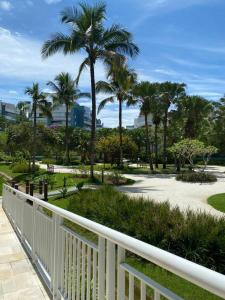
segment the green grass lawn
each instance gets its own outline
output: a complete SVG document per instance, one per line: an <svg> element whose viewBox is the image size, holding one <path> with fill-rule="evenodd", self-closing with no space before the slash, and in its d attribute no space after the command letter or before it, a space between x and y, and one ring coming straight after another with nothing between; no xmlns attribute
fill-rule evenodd
<svg viewBox="0 0 225 300"><path fill-rule="evenodd" d="M143 273L162 285L169 289L181 297L187 300L191 300L195 299L202 300L218 300L222 298L215 296L208 292L185 280L151 263L138 259L134 257L129 257L125 260L128 263L139 271ZM74 230L78 233L84 236L91 241L97 244L97 236L91 232L80 227L70 222L65 220L65 225ZM49 200L50 203L64 209L69 210L70 205L70 201L79 201L79 199L75 199L68 197L64 199L55 199L53 198ZM147 299L152 299L152 291L148 289L147 294ZM135 293L139 296L139 284L140 283L136 282L136 289Z"/></svg>
<svg viewBox="0 0 225 300"><path fill-rule="evenodd" d="M66 183L68 187L74 186L75 185L80 182L89 183L89 178L81 178L76 176L78 175L71 174L53 173L55 174L49 173L47 173L47 171L41 169L33 175L26 173L13 173L11 168L9 164L0 164L0 172L2 172L9 176L10 176L19 184L20 184L24 185L26 180L29 180L35 183L38 183L40 179L41 180L47 179L50 183L50 190L54 190L62 187L64 183L64 178L66 178Z"/></svg>
<svg viewBox="0 0 225 300"><path fill-rule="evenodd" d="M216 209L220 211L225 213L225 193L221 193L223 194L217 194L212 196L208 198L208 204L209 204Z"/></svg>

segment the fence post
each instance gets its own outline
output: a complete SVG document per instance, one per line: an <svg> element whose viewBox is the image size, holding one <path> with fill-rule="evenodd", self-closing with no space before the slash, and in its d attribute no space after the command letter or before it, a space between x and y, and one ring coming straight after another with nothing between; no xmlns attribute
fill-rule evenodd
<svg viewBox="0 0 225 300"><path fill-rule="evenodd" d="M46 181L44 184L44 201L47 202L48 202L48 184Z"/></svg>
<svg viewBox="0 0 225 300"><path fill-rule="evenodd" d="M32 234L33 232L32 239L32 260L34 264L36 261L36 237L37 239L36 232L36 214L38 207L38 206L34 201L33 203L33 209L32 213L33 211L32 226L33 231Z"/></svg>
<svg viewBox="0 0 225 300"><path fill-rule="evenodd" d="M30 183L30 195L33 196L34 188L34 184L32 183Z"/></svg>
<svg viewBox="0 0 225 300"><path fill-rule="evenodd" d="M60 226L61 226L63 222L63 218L58 215L54 213L53 216L53 243L54 247L53 258L53 262L52 279L51 277L53 296L53 300L58 299L59 299L58 294L59 285L60 277L62 270L60 269L61 265L59 262L61 258L60 255L60 247L62 247L62 243L60 243Z"/></svg>
<svg viewBox="0 0 225 300"><path fill-rule="evenodd" d="M26 194L29 194L29 180L26 180Z"/></svg>
<svg viewBox="0 0 225 300"><path fill-rule="evenodd" d="M41 179L39 182L39 194L42 195L43 191L43 182Z"/></svg>
<svg viewBox="0 0 225 300"><path fill-rule="evenodd" d="M102 170L102 183L104 183L104 170Z"/></svg>
<svg viewBox="0 0 225 300"><path fill-rule="evenodd" d="M99 249L98 256L99 256L98 259L98 300L105 299L105 280L106 276L105 272L106 270L105 266L106 262L106 256L105 254L106 250L105 239L101 237L99 237L98 240L98 251Z"/></svg>

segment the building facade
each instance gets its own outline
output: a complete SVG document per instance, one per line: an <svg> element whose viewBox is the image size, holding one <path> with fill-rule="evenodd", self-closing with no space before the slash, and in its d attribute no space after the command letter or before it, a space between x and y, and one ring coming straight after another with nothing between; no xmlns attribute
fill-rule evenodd
<svg viewBox="0 0 225 300"><path fill-rule="evenodd" d="M134 120L134 128L140 128L145 126L145 117L142 115L139 116L139 117ZM153 115L150 113L147 118L148 124L149 126L153 126Z"/></svg>
<svg viewBox="0 0 225 300"><path fill-rule="evenodd" d="M19 115L19 113L15 105L13 104L1 101L0 102L0 116L5 118L6 120L11 121L16 121Z"/></svg>

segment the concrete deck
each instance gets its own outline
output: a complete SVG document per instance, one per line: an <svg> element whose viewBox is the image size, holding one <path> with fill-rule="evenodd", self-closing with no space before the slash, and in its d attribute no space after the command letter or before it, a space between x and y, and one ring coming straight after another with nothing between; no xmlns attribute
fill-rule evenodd
<svg viewBox="0 0 225 300"><path fill-rule="evenodd" d="M0 198L0 300L29 300L33 299L42 300L50 299L45 290L30 261L19 241L9 221L2 208L2 201Z"/></svg>

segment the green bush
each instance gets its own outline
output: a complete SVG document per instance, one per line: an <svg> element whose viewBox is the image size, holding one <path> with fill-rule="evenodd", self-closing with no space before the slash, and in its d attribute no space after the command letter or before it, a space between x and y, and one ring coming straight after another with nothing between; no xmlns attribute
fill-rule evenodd
<svg viewBox="0 0 225 300"><path fill-rule="evenodd" d="M176 176L176 180L180 181L197 183L197 182L201 183L206 182L216 182L217 180L216 176L212 174L205 172L186 172L188 173L183 173L179 174Z"/></svg>
<svg viewBox="0 0 225 300"><path fill-rule="evenodd" d="M56 164L56 160L51 158L46 158L42 160L42 162L43 164L52 165Z"/></svg>
<svg viewBox="0 0 225 300"><path fill-rule="evenodd" d="M13 164L12 171L14 173L29 173L30 169L29 171L29 164L25 163L27 162L23 162L21 163L17 163ZM35 165L35 172L37 172L39 170L39 166Z"/></svg>
<svg viewBox="0 0 225 300"><path fill-rule="evenodd" d="M169 203L156 203L150 200L146 201L141 198L134 200L126 195L115 191L112 187L104 186L97 190L84 190L79 193L75 194L69 198L68 210L109 227L127 234L131 236L158 247L222 273L225 274L225 218L219 219L207 214L201 213L197 214L189 210L185 215L177 208L171 208Z"/></svg>

